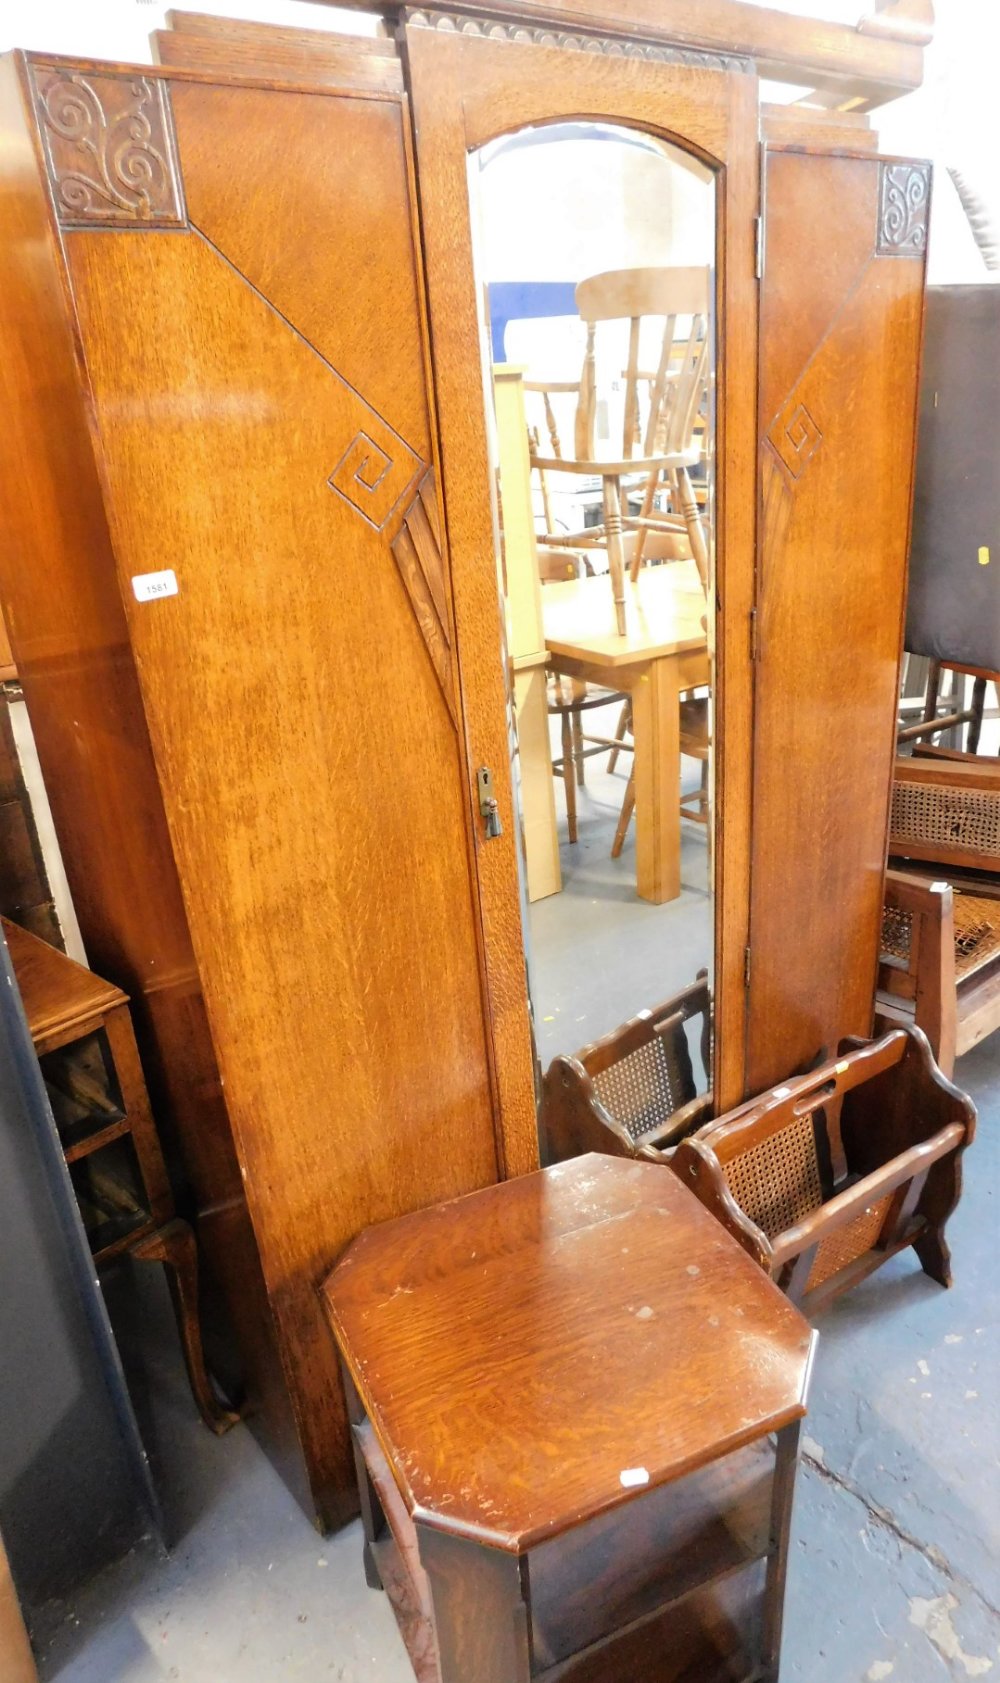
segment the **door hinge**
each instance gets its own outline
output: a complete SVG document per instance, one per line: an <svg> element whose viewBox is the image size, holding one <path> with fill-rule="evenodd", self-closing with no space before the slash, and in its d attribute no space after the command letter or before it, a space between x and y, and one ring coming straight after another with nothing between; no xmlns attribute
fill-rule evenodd
<svg viewBox="0 0 1000 1683"><path fill-rule="evenodd" d="M755 218L755 275L758 281L763 278L764 256L764 222L763 213Z"/></svg>
<svg viewBox="0 0 1000 1683"><path fill-rule="evenodd" d="M756 662L759 657L758 611L756 607L750 609L749 620L749 636L750 658L751 662Z"/></svg>
<svg viewBox="0 0 1000 1683"><path fill-rule="evenodd" d="M751 949L749 945L745 948L744 963L744 983L746 988L750 987L751 964Z"/></svg>

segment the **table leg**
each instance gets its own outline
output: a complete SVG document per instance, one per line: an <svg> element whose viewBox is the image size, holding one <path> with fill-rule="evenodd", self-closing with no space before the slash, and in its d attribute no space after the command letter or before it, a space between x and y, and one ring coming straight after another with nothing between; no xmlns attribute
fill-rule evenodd
<svg viewBox="0 0 1000 1683"><path fill-rule="evenodd" d="M347 1407L348 1420L351 1428L351 1442L358 1485L364 1538L363 1559L366 1581L369 1588L383 1591L384 1585L374 1554L374 1546L387 1531L387 1522L384 1510L373 1482L358 1439L357 1430L365 1421L364 1408L346 1364L341 1361L341 1372Z"/></svg>
<svg viewBox="0 0 1000 1683"><path fill-rule="evenodd" d="M531 1669L526 1561L517 1555L482 1546L467 1539L417 1525L420 1557L430 1583L442 1683L530 1683Z"/></svg>
<svg viewBox="0 0 1000 1683"><path fill-rule="evenodd" d="M666 658L653 662L640 676L632 689L634 746L637 892L640 898L659 904L675 899L680 893L680 733L679 697L672 659Z"/></svg>
<svg viewBox="0 0 1000 1683"><path fill-rule="evenodd" d="M207 1370L203 1351L200 1320L197 1247L193 1231L187 1222L174 1218L130 1247L129 1253L135 1260L160 1262L165 1265L191 1389L203 1421L215 1435L222 1435L239 1422L240 1415L219 1399Z"/></svg>
<svg viewBox="0 0 1000 1683"><path fill-rule="evenodd" d="M798 1465L801 1421L797 1421L778 1432L771 1517L771 1551L767 1567L762 1643L762 1683L778 1683L785 1589L788 1560L793 1499Z"/></svg>
<svg viewBox="0 0 1000 1683"><path fill-rule="evenodd" d="M532 902L562 890L546 689L547 676L544 666L514 672L514 684L521 777L521 799L527 873L528 899Z"/></svg>

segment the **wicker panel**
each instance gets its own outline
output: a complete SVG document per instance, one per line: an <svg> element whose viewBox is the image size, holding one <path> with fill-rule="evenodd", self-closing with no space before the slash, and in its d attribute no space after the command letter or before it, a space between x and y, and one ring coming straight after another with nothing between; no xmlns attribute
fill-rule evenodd
<svg viewBox="0 0 1000 1683"><path fill-rule="evenodd" d="M597 1095L607 1110L626 1130L633 1141L662 1124L678 1109L696 1095L685 1038L683 1049L672 1035L663 1035L651 1040L592 1078Z"/></svg>
<svg viewBox="0 0 1000 1683"><path fill-rule="evenodd" d="M881 940L881 955L883 959L895 959L908 966L910 958L912 934L912 913L886 905L883 909Z"/></svg>
<svg viewBox="0 0 1000 1683"><path fill-rule="evenodd" d="M726 1179L738 1205L770 1239L796 1224L818 1208L823 1201L821 1176L812 1115L808 1113L792 1119L785 1128L760 1142L724 1165Z"/></svg>
<svg viewBox="0 0 1000 1683"><path fill-rule="evenodd" d="M1000 901L956 893L954 898L955 964L957 978L964 978L981 968L1000 952Z"/></svg>
<svg viewBox="0 0 1000 1683"><path fill-rule="evenodd" d="M890 850L906 853L907 842L919 842L925 845L944 844L951 849L967 849L970 853L995 855L1000 865L1000 791L964 789L926 784L896 782L893 787Z"/></svg>
<svg viewBox="0 0 1000 1683"><path fill-rule="evenodd" d="M864 1210L850 1222L830 1234L818 1247L809 1276L807 1289L813 1289L869 1250L877 1243L893 1194L888 1194Z"/></svg>

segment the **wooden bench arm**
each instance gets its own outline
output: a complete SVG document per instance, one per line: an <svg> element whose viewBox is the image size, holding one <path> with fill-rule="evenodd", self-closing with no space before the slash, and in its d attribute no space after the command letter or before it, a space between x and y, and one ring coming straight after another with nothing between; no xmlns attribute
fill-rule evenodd
<svg viewBox="0 0 1000 1683"><path fill-rule="evenodd" d="M894 992L913 997L913 1021L927 1036L934 1058L943 1072L950 1076L954 1067L957 1038L957 999L954 940L954 897L950 885L892 870L886 872L884 907L909 917L911 958L906 966L883 956L880 963L880 987L887 1013L891 1013ZM903 976L908 977L904 993Z"/></svg>

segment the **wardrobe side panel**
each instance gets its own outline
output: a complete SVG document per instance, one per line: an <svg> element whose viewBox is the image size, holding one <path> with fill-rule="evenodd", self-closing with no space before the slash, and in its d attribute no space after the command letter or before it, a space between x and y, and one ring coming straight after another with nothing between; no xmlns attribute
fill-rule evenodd
<svg viewBox="0 0 1000 1683"><path fill-rule="evenodd" d="M306 1496L305 1479L222 1094L131 650L87 413L87 379L76 356L73 310L16 59L0 60L3 190L0 196L0 381L5 419L0 495L0 594L89 964L127 992L156 1117L169 1147L178 1148L196 1193L202 1254L222 1288L239 1340L252 1411L290 1481Z"/></svg>
<svg viewBox="0 0 1000 1683"><path fill-rule="evenodd" d="M764 270L761 289L760 456L756 690L747 1091L755 1092L835 1049L842 1035L871 1033L882 902L909 530L929 192L928 164L769 149L766 158Z"/></svg>
<svg viewBox="0 0 1000 1683"><path fill-rule="evenodd" d="M321 1520L332 1523L356 1507L356 1485L334 1348L316 1290L346 1244L364 1226L490 1183L499 1174L467 834L468 791L459 749L448 574L437 506L402 101L397 97L221 87L148 77L153 136L165 164L145 226L76 223L63 234L99 431L119 580L173 847L257 1241ZM129 91L102 72L101 99L117 110Z"/></svg>

